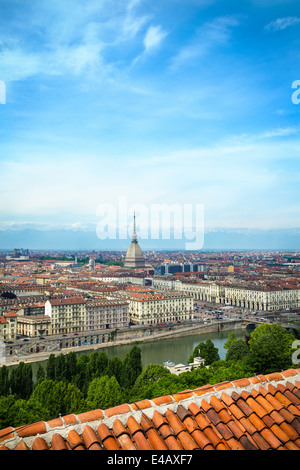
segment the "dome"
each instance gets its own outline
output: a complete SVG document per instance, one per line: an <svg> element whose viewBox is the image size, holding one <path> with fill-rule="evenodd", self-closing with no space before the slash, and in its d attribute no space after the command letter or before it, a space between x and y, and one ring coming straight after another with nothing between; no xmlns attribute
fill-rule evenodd
<svg viewBox="0 0 300 470"><path fill-rule="evenodd" d="M143 267L145 266L145 262L142 250L137 242L132 242L129 248L128 248L125 260L125 267Z"/></svg>
<svg viewBox="0 0 300 470"><path fill-rule="evenodd" d="M143 252L141 248L138 243L137 238L135 226L135 214L134 217L134 228L131 245L129 247L126 255L124 267L140 268L145 267L145 262Z"/></svg>

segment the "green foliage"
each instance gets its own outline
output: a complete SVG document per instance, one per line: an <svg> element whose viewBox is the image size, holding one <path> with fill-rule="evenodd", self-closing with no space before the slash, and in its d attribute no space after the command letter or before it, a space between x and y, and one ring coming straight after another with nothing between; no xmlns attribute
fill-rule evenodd
<svg viewBox="0 0 300 470"><path fill-rule="evenodd" d="M9 375L9 370L7 366L3 365L0 369L0 396L4 396L9 394L10 390Z"/></svg>
<svg viewBox="0 0 300 470"><path fill-rule="evenodd" d="M251 334L249 342L250 350L250 363L257 373L269 373L282 370L292 366L291 360L292 356L292 344L295 340L295 336L280 325L274 324L264 324L256 328Z"/></svg>
<svg viewBox="0 0 300 470"><path fill-rule="evenodd" d="M218 350L210 339L209 339L204 343L205 342L200 342L194 349L192 356L190 356L189 363L193 362L195 357L199 356L202 357L205 361L205 365L209 365L211 364L215 361L220 359L218 352Z"/></svg>
<svg viewBox="0 0 300 470"><path fill-rule="evenodd" d="M246 360L249 354L249 349L245 341L241 338L233 340L229 344L228 349L226 355L226 360L232 361L236 361Z"/></svg>
<svg viewBox="0 0 300 470"><path fill-rule="evenodd" d="M11 393L16 395L18 398L27 399L29 398L32 392L33 387L32 372L32 368L30 364L25 364L24 362L20 362L20 364L12 369L10 376L10 385Z"/></svg>
<svg viewBox="0 0 300 470"><path fill-rule="evenodd" d="M87 394L87 407L90 409L97 409L95 408L106 409L115 406L121 403L123 397L121 388L118 382L114 376L110 377L107 376L97 377L98 378L93 379L89 386Z"/></svg>
<svg viewBox="0 0 300 470"><path fill-rule="evenodd" d="M132 387L135 382L137 378L142 372L141 349L136 346L134 346L126 355L123 362L123 366L121 380L122 386L126 389Z"/></svg>
<svg viewBox="0 0 300 470"><path fill-rule="evenodd" d="M107 369L107 373L109 377L114 376L120 385L121 383L122 375L122 371L123 367L121 359L119 357L115 357L109 361Z"/></svg>
<svg viewBox="0 0 300 470"><path fill-rule="evenodd" d="M43 405L45 415L44 420L48 420L61 414L77 413L85 410L85 403L84 396L80 390L73 384L68 384L64 381L57 382L50 379L46 379L39 383L34 389L29 401Z"/></svg>

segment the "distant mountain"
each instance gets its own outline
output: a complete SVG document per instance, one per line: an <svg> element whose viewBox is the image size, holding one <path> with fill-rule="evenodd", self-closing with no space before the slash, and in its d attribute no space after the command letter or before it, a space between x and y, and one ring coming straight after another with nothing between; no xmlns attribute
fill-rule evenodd
<svg viewBox="0 0 300 470"><path fill-rule="evenodd" d="M126 240L122 239L110 240L99 240L96 234L96 230L69 230L63 229L47 230L27 229L0 229L0 249L9 250L16 248L24 248L42 250L42 249L73 250L127 250L130 243L130 237ZM259 250L268 249L280 250L289 249L300 249L300 228L288 229L274 229L270 230L250 229L212 229L206 230L204 237L204 243L203 250L248 250L255 249ZM162 239L154 240L139 239L139 243L143 250L185 249L186 240L166 240Z"/></svg>

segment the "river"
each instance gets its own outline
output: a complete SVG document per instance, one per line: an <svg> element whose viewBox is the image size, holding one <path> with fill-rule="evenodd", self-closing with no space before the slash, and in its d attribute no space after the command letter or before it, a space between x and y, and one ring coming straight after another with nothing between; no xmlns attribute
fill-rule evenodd
<svg viewBox="0 0 300 470"><path fill-rule="evenodd" d="M145 367L151 363L155 363L162 364L167 361L171 361L176 364L180 363L187 364L190 356L192 355L194 348L201 342L205 342L208 338L212 341L219 352L220 359L225 359L226 351L224 348L224 344L227 340L230 330L218 332L200 334L164 339L157 341L141 343L137 343L138 347L140 348L143 367ZM112 346L100 349L97 351L104 351L110 359L114 357L119 357L122 361L129 350L130 351L134 344L126 344L128 345ZM233 330L237 338L243 338L247 333L245 329L238 329ZM32 363L33 377L35 377L39 362ZM44 367L46 366L46 360L39 363ZM85 352L80 354L88 353L90 352Z"/></svg>

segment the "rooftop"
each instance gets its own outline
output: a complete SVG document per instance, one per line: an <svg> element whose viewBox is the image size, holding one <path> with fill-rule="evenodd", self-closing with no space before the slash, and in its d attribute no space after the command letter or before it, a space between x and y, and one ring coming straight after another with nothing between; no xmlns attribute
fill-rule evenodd
<svg viewBox="0 0 300 470"><path fill-rule="evenodd" d="M186 390L179 393L122 405L105 410L98 409L77 415L71 414L46 422L42 421L17 428L10 427L0 431L0 450L156 450L276 450L300 450L300 369L290 369L285 371L211 385L206 385L194 390Z"/></svg>

